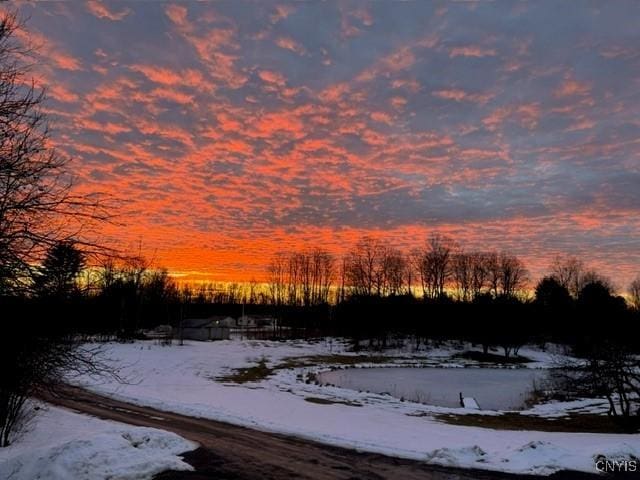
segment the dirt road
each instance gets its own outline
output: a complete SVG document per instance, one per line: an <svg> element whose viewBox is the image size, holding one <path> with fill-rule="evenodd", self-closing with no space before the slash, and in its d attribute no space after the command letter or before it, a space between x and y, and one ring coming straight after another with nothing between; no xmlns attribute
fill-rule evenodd
<svg viewBox="0 0 640 480"><path fill-rule="evenodd" d="M190 417L118 401L79 389L70 387L60 396L42 395L43 400L83 413L106 419L139 426L153 427L174 432L201 445L199 449L184 455L185 460L196 468L196 472L165 472L155 478L166 480L188 479L198 480L211 478L249 480L288 479L330 480L352 479L489 480L524 478L537 478L530 476L519 476L488 472L435 467L419 462L335 447L287 436L263 432L229 424L205 419ZM562 472L551 477L538 477L549 479L587 479L592 477L581 473Z"/></svg>

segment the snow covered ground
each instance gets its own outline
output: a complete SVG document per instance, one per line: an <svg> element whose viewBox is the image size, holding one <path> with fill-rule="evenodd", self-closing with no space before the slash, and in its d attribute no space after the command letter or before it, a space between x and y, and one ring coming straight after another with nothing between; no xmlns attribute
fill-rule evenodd
<svg viewBox="0 0 640 480"><path fill-rule="evenodd" d="M189 342L182 346L176 345L165 347L149 342L105 345L104 357L117 363L129 384L119 384L109 379L85 379L81 382L92 390L120 399L158 408L306 438L341 446L432 462L436 464L524 473L549 474L562 469L595 472L594 463L599 455L619 459L640 458L640 435L569 433L494 430L445 424L433 419L431 413L478 413L474 410L437 407L402 401L389 396L306 383L309 375L326 369L331 355L354 356L337 339L320 342L223 341L212 343ZM442 347L416 353L397 351L391 365L400 365L461 367L470 362L451 356L461 350ZM277 369L265 380L240 385L219 379L235 369L254 366L261 362ZM553 417L582 408L598 412L597 401L585 401L549 404L531 409L532 414ZM553 366L553 355L533 349L522 349L521 354L534 359L536 368ZM372 366L366 360L358 358L359 366Z"/></svg>
<svg viewBox="0 0 640 480"><path fill-rule="evenodd" d="M56 407L39 404L39 408L13 444L9 447L0 449L0 478L9 480L91 480L108 479L117 480L150 479L153 475L166 470L192 470L191 466L181 460L178 455L198 446L172 433L150 428L134 427L78 414ZM33 409L35 404L31 404L26 408Z"/></svg>

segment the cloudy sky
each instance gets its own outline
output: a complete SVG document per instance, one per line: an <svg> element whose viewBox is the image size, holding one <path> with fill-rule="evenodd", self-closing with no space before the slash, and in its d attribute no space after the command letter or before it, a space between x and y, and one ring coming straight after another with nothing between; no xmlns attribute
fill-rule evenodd
<svg viewBox="0 0 640 480"><path fill-rule="evenodd" d="M534 276L544 272L555 254L577 254L624 286L640 269L640 3L632 0L611 2L517 1L433 3L347 2L91 2L19 4L32 40L42 46L38 75L49 86L47 107L54 124L52 140L59 150L72 158L80 189L105 191L124 201L118 224L105 229L104 236L127 249L139 245L158 262L175 271L221 279L261 278L265 261L274 251L321 245L339 254L363 234L379 236L404 249L419 245L433 231L454 236L464 248L508 249L523 257Z"/></svg>

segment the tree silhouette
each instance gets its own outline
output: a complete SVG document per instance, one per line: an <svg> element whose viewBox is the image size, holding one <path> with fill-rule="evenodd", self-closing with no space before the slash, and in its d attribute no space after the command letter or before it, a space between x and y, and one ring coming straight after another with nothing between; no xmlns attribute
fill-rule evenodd
<svg viewBox="0 0 640 480"><path fill-rule="evenodd" d="M554 276L550 277L544 277L537 285L535 291L535 300L537 304L550 311L564 311L571 305L572 299L567 287L561 284Z"/></svg>
<svg viewBox="0 0 640 480"><path fill-rule="evenodd" d="M18 39L17 33L24 28L13 12L0 13L0 269L0 295L22 290L29 284L33 269L48 248L59 241L77 237L92 220L107 218L106 212L100 209L96 197L79 195L72 192L73 180L67 158L63 157L50 147L48 123L44 108L44 89L39 87L31 77L29 60L34 58L32 50Z"/></svg>
<svg viewBox="0 0 640 480"><path fill-rule="evenodd" d="M630 298L630 302L632 306L636 311L640 311L640 275L631 282L629 290Z"/></svg>
<svg viewBox="0 0 640 480"><path fill-rule="evenodd" d="M52 297L58 299L62 299L70 297L77 289L76 280L84 265L84 257L81 251L71 242L63 241L55 244L48 251L41 267L36 275L35 288L36 293L41 297Z"/></svg>
<svg viewBox="0 0 640 480"><path fill-rule="evenodd" d="M105 218L92 198L72 194L72 180L67 160L50 148L47 120L43 109L44 93L30 76L28 59L33 58L31 50L19 41L23 27L14 12L0 12L0 310L5 314L18 310L21 319L10 326L0 338L0 447L6 446L23 413L24 403L37 389L54 385L71 372L96 372L100 369L94 352L80 345L55 319L66 319L68 312L61 308L42 311L26 294L36 273L40 287L59 293L68 291L82 265L82 257L71 244L59 243L77 236L91 220ZM36 267L49 250L41 269Z"/></svg>

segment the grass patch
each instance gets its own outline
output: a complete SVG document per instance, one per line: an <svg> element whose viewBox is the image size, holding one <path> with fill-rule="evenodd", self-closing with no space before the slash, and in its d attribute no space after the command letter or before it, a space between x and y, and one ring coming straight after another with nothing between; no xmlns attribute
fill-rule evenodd
<svg viewBox="0 0 640 480"><path fill-rule="evenodd" d="M256 382L261 381L267 378L272 374L274 370L266 365L266 359L261 359L255 366L237 369L228 375L220 377L218 380L225 382L243 384L241 383Z"/></svg>
<svg viewBox="0 0 640 480"><path fill-rule="evenodd" d="M285 369L307 367L311 367L321 365L344 365L351 366L366 363L380 364L393 362L402 358L398 357L390 357L378 355L344 355L337 354L333 355L319 355L300 357L292 357L286 358L274 368L279 369Z"/></svg>
<svg viewBox="0 0 640 480"><path fill-rule="evenodd" d="M510 412L499 415L484 415L470 414L466 415L450 414L436 414L432 417L441 422L454 425L469 426L501 430L529 430L551 432L605 433L630 433L607 416L592 414L571 414L565 417L555 418L547 418Z"/></svg>
<svg viewBox="0 0 640 480"><path fill-rule="evenodd" d="M532 360L523 356L517 356L506 358L502 355L491 353L487 353L476 351L468 351L454 355L453 358L457 358L485 363L502 364L523 364L532 362Z"/></svg>
<svg viewBox="0 0 640 480"><path fill-rule="evenodd" d="M220 382L235 383L241 384L251 382L258 382L267 378L277 370L298 368L305 367L312 367L324 364L331 365L353 365L365 363L370 363L379 364L391 362L398 359L398 357L391 357L362 355L352 356L335 354L337 355L320 355L301 357L292 357L286 358L281 362L273 367L268 367L264 358L259 361L256 366L236 369L231 373L217 378Z"/></svg>
<svg viewBox="0 0 640 480"><path fill-rule="evenodd" d="M356 402L336 400L331 400L323 398L317 397L305 397L305 401L316 404L325 405L339 404L344 405L357 407L361 407L363 405Z"/></svg>

